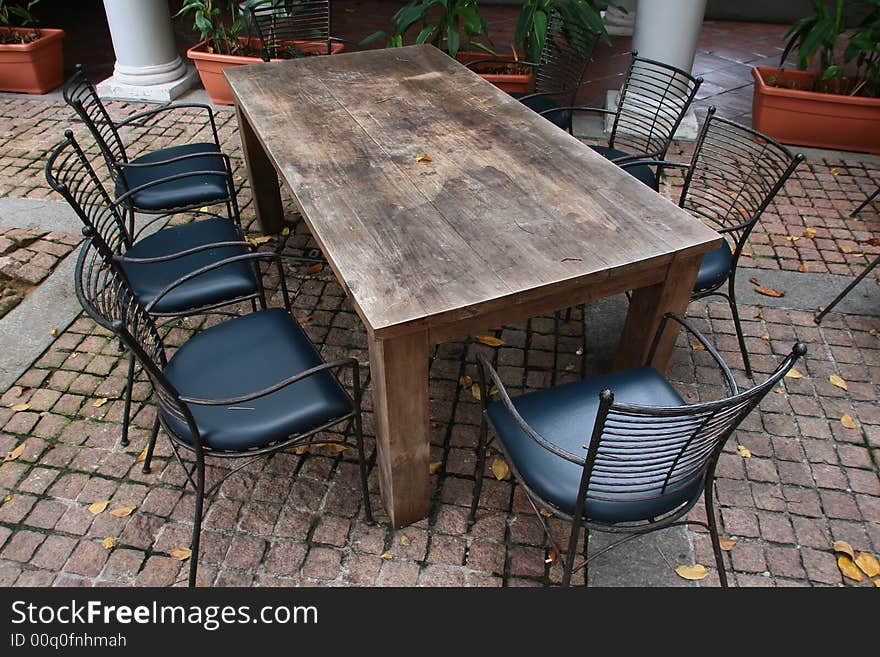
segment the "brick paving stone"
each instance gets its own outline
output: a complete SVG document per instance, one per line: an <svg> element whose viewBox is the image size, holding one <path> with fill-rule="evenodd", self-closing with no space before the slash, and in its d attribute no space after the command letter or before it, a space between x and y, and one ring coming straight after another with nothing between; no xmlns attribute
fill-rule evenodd
<svg viewBox="0 0 880 657"><path fill-rule="evenodd" d="M342 552L335 549L319 547L315 547L310 550L303 568L303 574L308 577L324 580L334 580L338 575L342 558Z"/></svg>

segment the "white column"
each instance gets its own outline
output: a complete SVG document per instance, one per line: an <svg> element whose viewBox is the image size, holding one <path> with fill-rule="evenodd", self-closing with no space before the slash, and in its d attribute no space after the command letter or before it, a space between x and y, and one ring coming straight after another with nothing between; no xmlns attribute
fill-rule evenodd
<svg viewBox="0 0 880 657"><path fill-rule="evenodd" d="M692 68L700 33L707 0L638 0L633 38L633 48L640 56L670 64L689 72Z"/></svg>
<svg viewBox="0 0 880 657"><path fill-rule="evenodd" d="M114 68L114 75L98 85L98 92L103 97L169 102L193 86L197 78L195 71L182 60L177 51L167 0L103 0L111 35L116 61Z"/></svg>

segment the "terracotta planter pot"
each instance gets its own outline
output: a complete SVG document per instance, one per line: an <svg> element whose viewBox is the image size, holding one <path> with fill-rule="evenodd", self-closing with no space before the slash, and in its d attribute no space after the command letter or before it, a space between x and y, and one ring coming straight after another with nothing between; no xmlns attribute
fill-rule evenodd
<svg viewBox="0 0 880 657"><path fill-rule="evenodd" d="M210 98L215 104L232 105L234 101L228 85L222 73L223 69L230 66L237 66L262 63L262 57L257 57L212 53L207 51L207 42L203 41L190 48L187 52L187 56L193 60L202 82ZM326 42L296 41L292 44L300 51L320 55L326 52ZM345 49L343 43L331 43L331 54L337 54ZM258 50L257 45L252 42L251 46ZM281 61L275 58L271 61Z"/></svg>
<svg viewBox="0 0 880 657"><path fill-rule="evenodd" d="M61 29L39 28L39 39L23 44L0 44L0 90L36 94L44 94L60 86L63 81L63 60L62 41L65 33ZM14 28L17 33L31 33L32 29Z"/></svg>
<svg viewBox="0 0 880 657"><path fill-rule="evenodd" d="M880 154L880 99L809 91L817 75L804 71L756 67L751 70L755 81L753 104L753 124L754 128L784 143L840 150L858 151ZM771 86L768 81L785 86Z"/></svg>
<svg viewBox="0 0 880 657"><path fill-rule="evenodd" d="M503 91L510 93L527 93L533 90L534 78L533 73L530 69L527 73L519 74L482 73L475 71L479 75ZM459 51L456 56L457 60L465 65L475 60L488 58L505 60L512 63L515 61L512 55L502 55L494 56L484 52L476 51Z"/></svg>

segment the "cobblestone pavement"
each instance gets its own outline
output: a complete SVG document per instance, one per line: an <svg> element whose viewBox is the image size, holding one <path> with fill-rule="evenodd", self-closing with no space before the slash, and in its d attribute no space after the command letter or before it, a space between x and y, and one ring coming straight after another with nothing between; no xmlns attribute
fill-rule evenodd
<svg viewBox="0 0 880 657"><path fill-rule="evenodd" d="M433 505L429 518L402 530L390 529L379 502L369 393L366 420L376 523L362 520L355 459L348 453L280 454L228 479L210 504L204 526L200 583L216 585L536 586L560 581L560 566L546 564L543 534L523 495L509 480L486 482L477 524L468 532L465 521L473 484L479 407L470 390L458 383L463 375L476 376L475 354L489 352L513 395L582 376L579 350L586 348L589 374L601 363L608 346L597 344L576 311L569 322L542 316L498 331L504 344L496 349L470 341L442 344L431 363L431 446ZM125 361L108 335L84 317L77 320L0 399L0 453L17 455L0 465L0 585L172 585L185 577L186 566L170 557L171 549L189 544L193 498L161 435L152 474L144 475L137 461L155 414L145 379L136 384L132 444L123 450L118 443ZM831 542L845 539L856 549L880 555L880 485L877 450L880 446L880 317L832 314L817 328L808 309L786 310L745 306L741 310L754 368L759 375L770 372L795 339L806 341L810 352L798 367L802 378L789 378L746 420L722 457L716 482L723 533L738 540L726 556L733 583L742 586L853 585L839 573ZM880 218L873 207L856 221L846 215L873 187L880 165L848 162L829 153L829 160L811 160L790 182L749 242L749 266L853 274L878 250L870 240L880 234ZM42 174L45 154L71 123L71 113L60 103L25 99L1 100L0 111L0 195L50 199ZM346 353L367 362L365 331L330 272L312 273L289 261L287 276L296 315L326 360ZM681 338L669 374L689 401L718 396L721 382L704 351L695 350ZM688 313L719 348L743 385L747 385L726 304L694 303ZM195 113L178 110L143 132L136 146L145 151L173 141L199 138L201 126ZM222 139L236 164L245 224L253 222L233 114L225 110L217 117ZM274 241L265 246L295 255L313 245L301 223L293 223L286 245ZM173 346L215 319L194 317L167 325L168 342ZM711 568L702 585L718 584L706 534L692 533L697 560ZM121 116L141 108L138 104L113 103L112 112ZM108 499L108 510L93 516L87 506ZM550 521L558 540L567 532L562 522ZM845 379L847 391L828 382L833 373ZM114 508L136 506L130 515L112 515ZM114 550L101 547L106 536L118 539ZM674 197L676 180L670 177L665 192ZM854 430L840 423L845 413L854 420ZM90 142L80 125L75 133ZM745 459L736 445L749 449Z"/></svg>

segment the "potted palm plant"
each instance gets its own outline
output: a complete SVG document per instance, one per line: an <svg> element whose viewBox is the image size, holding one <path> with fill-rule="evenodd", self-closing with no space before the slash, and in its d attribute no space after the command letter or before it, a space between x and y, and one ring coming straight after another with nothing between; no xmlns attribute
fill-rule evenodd
<svg viewBox="0 0 880 657"><path fill-rule="evenodd" d="M13 2L6 0L0 0L0 90L36 94L44 94L59 86L63 81L63 60L62 41L64 34L62 29L40 28L32 10L41 0Z"/></svg>
<svg viewBox="0 0 880 657"><path fill-rule="evenodd" d="M753 124L755 128L782 142L803 145L880 154L880 25L880 0L871 0L861 3L838 0L830 10L823 0L811 0L813 14L794 23L785 35L787 42L778 68L757 66L752 71L755 82L753 105ZM860 6L867 9L863 18L851 30L848 12ZM783 68L788 55L796 51L796 69Z"/></svg>

